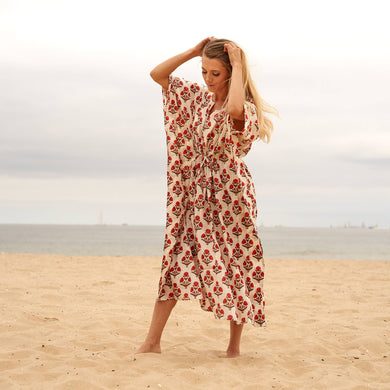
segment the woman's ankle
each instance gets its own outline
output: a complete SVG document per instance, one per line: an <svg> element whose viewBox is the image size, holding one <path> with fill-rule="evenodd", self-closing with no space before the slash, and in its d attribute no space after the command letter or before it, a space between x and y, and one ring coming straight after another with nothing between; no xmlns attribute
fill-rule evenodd
<svg viewBox="0 0 390 390"><path fill-rule="evenodd" d="M160 342L154 342L149 340L145 340L144 342L138 349L135 353L135 354L144 353L161 353L161 351Z"/></svg>

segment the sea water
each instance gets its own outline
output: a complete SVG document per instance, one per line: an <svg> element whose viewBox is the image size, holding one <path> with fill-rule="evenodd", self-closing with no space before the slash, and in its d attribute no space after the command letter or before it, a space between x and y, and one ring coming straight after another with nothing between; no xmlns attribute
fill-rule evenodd
<svg viewBox="0 0 390 390"><path fill-rule="evenodd" d="M0 224L0 253L62 254L66 255L121 256L162 256L165 231L165 226L98 225L42 225ZM264 252L264 258L338 259L371 260L390 260L390 229L336 228L267 227L260 227L259 232Z"/></svg>

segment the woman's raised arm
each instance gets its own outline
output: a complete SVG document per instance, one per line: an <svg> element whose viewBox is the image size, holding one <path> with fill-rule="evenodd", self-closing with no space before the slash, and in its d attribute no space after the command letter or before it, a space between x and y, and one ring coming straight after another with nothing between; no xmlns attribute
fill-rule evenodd
<svg viewBox="0 0 390 390"><path fill-rule="evenodd" d="M189 60L197 56L202 56L203 48L213 37L207 38L198 43L197 45L190 49L186 51L168 59L155 67L150 73L150 75L154 81L161 85L164 89L168 89L168 78L171 73L178 67Z"/></svg>
<svg viewBox="0 0 390 390"><path fill-rule="evenodd" d="M235 45L231 42L232 43L225 44L225 49L228 53L230 62L232 67L232 71L230 87L228 97L228 101L227 106L228 112L233 119L240 121L244 121L244 111L245 93L243 84L242 71L241 49Z"/></svg>

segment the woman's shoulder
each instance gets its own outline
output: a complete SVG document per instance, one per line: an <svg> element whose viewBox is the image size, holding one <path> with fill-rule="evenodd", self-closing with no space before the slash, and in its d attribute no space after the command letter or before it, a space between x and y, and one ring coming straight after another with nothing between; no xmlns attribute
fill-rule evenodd
<svg viewBox="0 0 390 390"><path fill-rule="evenodd" d="M203 103L204 99L207 99L208 93L207 87L204 86L196 82L187 80L184 78L176 76L171 74L168 81L168 89L164 91L167 96L173 94L184 102L192 102L196 105Z"/></svg>
<svg viewBox="0 0 390 390"><path fill-rule="evenodd" d="M175 90L179 90L178 89L187 91L187 90L195 94L198 93L202 93L208 90L207 89L206 87L197 82L188 80L182 77L176 76L171 74L168 79L169 85L169 87Z"/></svg>

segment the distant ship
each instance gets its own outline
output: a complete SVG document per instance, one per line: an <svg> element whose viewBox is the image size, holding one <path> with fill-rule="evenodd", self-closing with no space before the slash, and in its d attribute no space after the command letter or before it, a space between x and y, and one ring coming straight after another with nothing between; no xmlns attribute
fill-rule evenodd
<svg viewBox="0 0 390 390"><path fill-rule="evenodd" d="M103 218L103 213L104 212L100 211L98 219L98 221L97 225L100 226L104 226L105 224Z"/></svg>

